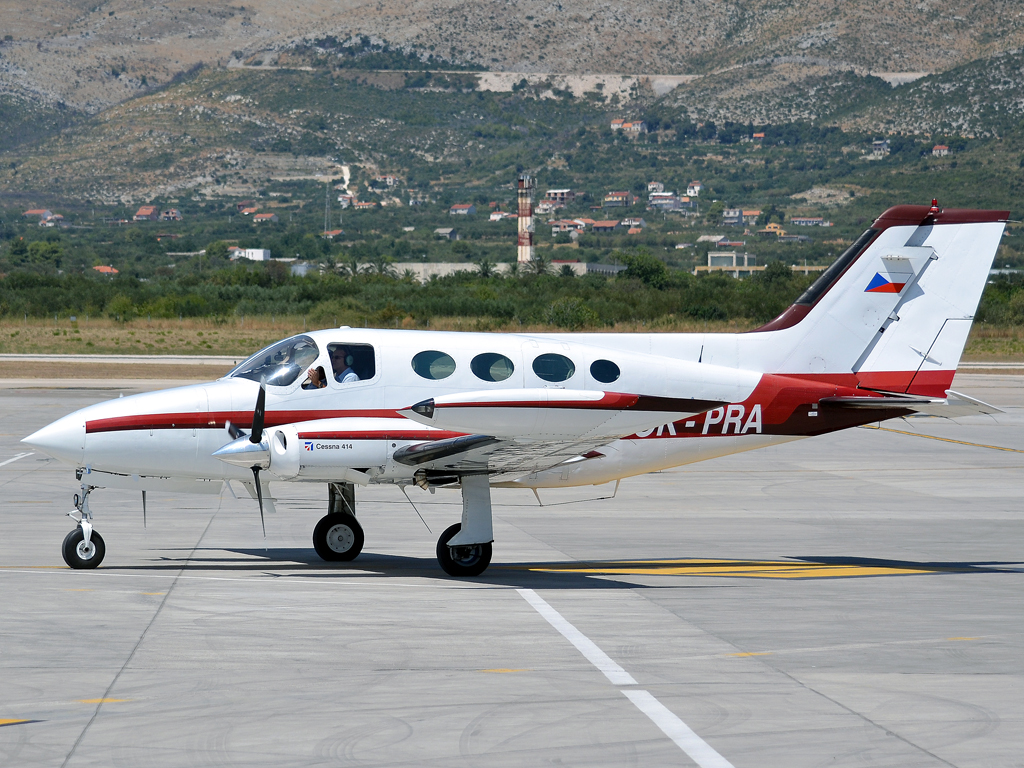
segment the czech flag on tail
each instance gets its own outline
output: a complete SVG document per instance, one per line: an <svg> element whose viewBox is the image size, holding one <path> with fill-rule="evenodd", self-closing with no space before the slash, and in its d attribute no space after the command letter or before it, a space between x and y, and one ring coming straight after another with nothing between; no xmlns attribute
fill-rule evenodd
<svg viewBox="0 0 1024 768"><path fill-rule="evenodd" d="M900 293L906 284L905 282L899 283L893 282L877 272L865 290L865 292L880 293Z"/></svg>

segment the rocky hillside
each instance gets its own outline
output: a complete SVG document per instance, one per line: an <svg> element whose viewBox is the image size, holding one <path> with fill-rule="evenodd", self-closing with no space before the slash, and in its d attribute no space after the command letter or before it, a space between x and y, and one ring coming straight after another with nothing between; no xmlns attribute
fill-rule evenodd
<svg viewBox="0 0 1024 768"><path fill-rule="evenodd" d="M415 53L503 72L701 74L743 65L748 80L760 80L764 60L813 56L818 66L867 72L940 72L988 54L1024 44L1024 11L1012 0L863 0L855 3L844 0L736 0L729 2L638 0L627 5L611 5L601 0L578 0L566 5L545 0L429 0L415 4L390 0L291 0L244 0L244 4L180 0L152 3L132 0L4 0L0 54L0 92L93 113L163 83L198 64L225 65L230 61L255 60L272 66L279 54L300 42L331 35L343 40L359 34L386 40Z"/></svg>

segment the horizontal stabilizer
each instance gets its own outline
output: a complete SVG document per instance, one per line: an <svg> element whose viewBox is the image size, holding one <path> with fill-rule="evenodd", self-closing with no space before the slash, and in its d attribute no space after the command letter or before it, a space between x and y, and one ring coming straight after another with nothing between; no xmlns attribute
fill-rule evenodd
<svg viewBox="0 0 1024 768"><path fill-rule="evenodd" d="M905 410L924 415L954 418L968 416L1001 413L1000 409L965 395L949 390L946 398L934 398L894 395L878 397L835 397L823 398L820 402L821 406L849 409L880 410Z"/></svg>

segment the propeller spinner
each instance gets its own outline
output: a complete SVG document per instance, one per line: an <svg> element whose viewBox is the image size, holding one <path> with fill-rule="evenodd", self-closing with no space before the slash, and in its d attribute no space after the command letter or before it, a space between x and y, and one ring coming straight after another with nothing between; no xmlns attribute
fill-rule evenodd
<svg viewBox="0 0 1024 768"><path fill-rule="evenodd" d="M248 436L234 424L226 422L226 428L233 440L213 453L213 456L232 465L250 468L253 474L264 537L266 536L262 491L259 476L260 469L270 469L270 454L269 443L263 439L265 420L265 407L266 395L265 380L261 378L259 391L252 419L252 432Z"/></svg>

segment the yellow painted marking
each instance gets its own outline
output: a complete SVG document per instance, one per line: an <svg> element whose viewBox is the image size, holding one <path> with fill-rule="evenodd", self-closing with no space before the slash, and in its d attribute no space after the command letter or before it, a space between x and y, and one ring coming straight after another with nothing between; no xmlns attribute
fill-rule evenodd
<svg viewBox="0 0 1024 768"><path fill-rule="evenodd" d="M943 572L961 572L965 569L845 564L832 564L779 561L688 560L641 561L626 561L587 565L577 567L560 565L519 567L534 572L609 575L650 575L790 579L886 576Z"/></svg>
<svg viewBox="0 0 1024 768"><path fill-rule="evenodd" d="M979 637L950 637L945 640L952 641L966 641L979 640Z"/></svg>
<svg viewBox="0 0 1024 768"><path fill-rule="evenodd" d="M530 671L526 669L496 668L494 669L484 669L479 671L486 673L499 673L497 674L511 673L525 671Z"/></svg>
<svg viewBox="0 0 1024 768"><path fill-rule="evenodd" d="M34 721L26 719L0 719L0 727L4 726L20 724L29 723Z"/></svg>
<svg viewBox="0 0 1024 768"><path fill-rule="evenodd" d="M95 699L87 699L79 700L79 703L91 704L110 703L121 703L131 701L126 699L104 698L99 698Z"/></svg>
<svg viewBox="0 0 1024 768"><path fill-rule="evenodd" d="M756 656L771 655L773 652L743 652L739 653L727 654L732 657L747 657Z"/></svg>
<svg viewBox="0 0 1024 768"><path fill-rule="evenodd" d="M885 431L900 434L918 437L967 446L978 447L1007 452L1024 453L1024 450L990 445L958 440L930 435L909 431L870 425L864 425L864 428Z"/></svg>

